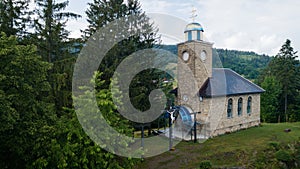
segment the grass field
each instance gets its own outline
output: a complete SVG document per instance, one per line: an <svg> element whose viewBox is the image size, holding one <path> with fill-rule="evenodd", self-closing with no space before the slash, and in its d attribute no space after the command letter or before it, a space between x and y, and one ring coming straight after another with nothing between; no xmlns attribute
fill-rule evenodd
<svg viewBox="0 0 300 169"><path fill-rule="evenodd" d="M254 159L257 159L265 150L269 148L271 142L277 142L282 145L286 145L299 140L300 136L300 123L282 123L280 124L263 124L259 127L252 128L234 133L220 136L208 140L203 143L183 142L179 143L175 148L175 151L169 151L154 157L146 158L140 165L136 166L136 169L153 168L157 169L182 168L197 168L202 160L210 160L215 168L234 167L249 166L250 163L255 163ZM292 131L288 133L283 131L288 128Z"/></svg>

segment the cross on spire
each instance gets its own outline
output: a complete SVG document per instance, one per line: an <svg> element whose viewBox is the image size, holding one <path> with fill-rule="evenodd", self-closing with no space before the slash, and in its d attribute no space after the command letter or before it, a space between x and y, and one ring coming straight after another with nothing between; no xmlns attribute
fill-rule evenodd
<svg viewBox="0 0 300 169"><path fill-rule="evenodd" d="M191 18L193 19L193 22L195 22L195 18L199 15L196 14L197 11L193 5L192 14Z"/></svg>

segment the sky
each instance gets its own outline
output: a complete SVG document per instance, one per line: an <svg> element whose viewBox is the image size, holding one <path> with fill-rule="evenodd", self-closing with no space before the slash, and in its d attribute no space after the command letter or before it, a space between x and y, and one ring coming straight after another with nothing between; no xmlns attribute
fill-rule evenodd
<svg viewBox="0 0 300 169"><path fill-rule="evenodd" d="M265 54L273 56L277 54L280 48L288 38L292 41L292 46L296 52L300 49L300 14L299 9L300 5L300 1L296 0L185 0L140 0L142 8L151 18L153 13L179 18L180 22L169 23L166 16L165 24L170 25L170 32L178 34L179 39L173 40L164 35L162 39L165 44L175 44L183 41L184 24L191 22L192 10L194 7L197 11L195 21L200 23L204 29L205 39L213 43L215 48L231 49L247 51L253 51L260 54ZM69 7L65 10L74 12L83 15L81 19L69 21L67 29L71 31L71 37L80 37L80 29L85 29L87 24L86 20L85 11L88 7L87 3L93 0L69 0ZM183 29L178 31L172 28L176 26ZM160 30L160 25L157 26Z"/></svg>

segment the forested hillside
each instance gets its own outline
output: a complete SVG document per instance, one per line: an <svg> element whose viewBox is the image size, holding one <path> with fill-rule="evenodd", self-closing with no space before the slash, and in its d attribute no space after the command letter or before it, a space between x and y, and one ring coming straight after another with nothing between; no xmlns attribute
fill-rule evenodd
<svg viewBox="0 0 300 169"><path fill-rule="evenodd" d="M272 57L265 55L260 55L253 52L243 51L232 50L222 49L214 49L213 55L214 63L213 67L220 67L229 68L233 70L247 78L251 80L256 80L259 75L262 69L264 69L268 64L271 61ZM162 49L168 50L169 51L177 55L177 46L175 45L162 45ZM221 61L221 65L220 66L219 61Z"/></svg>
<svg viewBox="0 0 300 169"><path fill-rule="evenodd" d="M221 61L224 68L230 68L249 79L252 80L256 79L259 75L260 71L266 67L271 60L272 58L266 55L260 55L253 52L241 51L222 49L216 49L218 55Z"/></svg>

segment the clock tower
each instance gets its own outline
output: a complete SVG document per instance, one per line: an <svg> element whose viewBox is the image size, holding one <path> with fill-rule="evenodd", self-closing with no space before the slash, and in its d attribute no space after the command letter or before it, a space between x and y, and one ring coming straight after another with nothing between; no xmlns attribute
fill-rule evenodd
<svg viewBox="0 0 300 169"><path fill-rule="evenodd" d="M195 79L196 83L195 87L198 91L192 92L196 94L202 86L208 79L212 77L212 49L213 43L208 42L204 41L203 35L204 33L203 27L198 23L194 22L187 25L185 31L184 30L185 36L185 42L181 43L177 45L178 49L178 59L180 60L178 63L178 83L179 87L178 96L178 103L183 104L188 101L188 99L180 90L180 85L186 88L190 83L186 77L190 77L186 73L192 73ZM183 70L186 66L191 70L189 71Z"/></svg>

